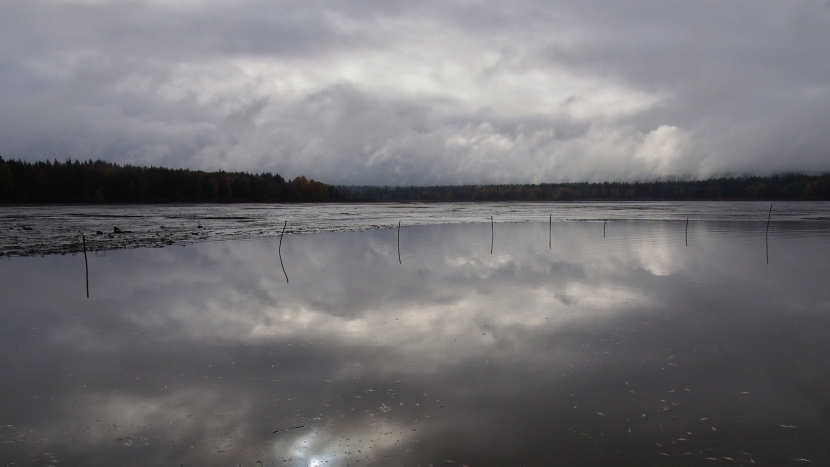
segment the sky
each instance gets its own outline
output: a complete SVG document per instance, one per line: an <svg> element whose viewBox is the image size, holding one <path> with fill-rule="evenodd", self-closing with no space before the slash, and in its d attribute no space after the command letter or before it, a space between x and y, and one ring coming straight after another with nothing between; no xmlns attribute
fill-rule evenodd
<svg viewBox="0 0 830 467"><path fill-rule="evenodd" d="M27 160L100 159L117 163L197 169L279 173L288 179L301 175L334 184L406 185L630 181L707 178L714 176L830 171L830 0L694 0L464 1L336 0L6 0L0 3L0 157Z"/></svg>

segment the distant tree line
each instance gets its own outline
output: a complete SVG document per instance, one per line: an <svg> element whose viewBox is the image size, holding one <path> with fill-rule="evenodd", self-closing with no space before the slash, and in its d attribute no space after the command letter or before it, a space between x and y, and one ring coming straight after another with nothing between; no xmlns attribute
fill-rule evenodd
<svg viewBox="0 0 830 467"><path fill-rule="evenodd" d="M340 194L335 187L309 179L303 176L287 181L277 174L252 174L241 172L209 172L153 167L124 166L103 161L29 162L17 160L5 160L0 156L0 203L65 203L88 202L122 203L183 202L320 202L340 199Z"/></svg>
<svg viewBox="0 0 830 467"><path fill-rule="evenodd" d="M0 156L0 203L65 203L88 202L121 203L186 202L306 202L351 201L567 201L594 200L830 200L830 174L810 176L794 174L764 177L715 178L698 181L575 183L507 185L413 186L405 187L347 186L336 187L302 177L286 180L276 173L251 174L242 172L210 172L114 164L102 161L27 162L18 160L5 160Z"/></svg>
<svg viewBox="0 0 830 467"><path fill-rule="evenodd" d="M699 181L678 181L627 183L581 183L502 185L424 186L395 187L351 186L337 187L344 199L368 199L382 201L559 201L604 200L830 200L830 173L818 176L798 175L785 175L766 177L716 178Z"/></svg>

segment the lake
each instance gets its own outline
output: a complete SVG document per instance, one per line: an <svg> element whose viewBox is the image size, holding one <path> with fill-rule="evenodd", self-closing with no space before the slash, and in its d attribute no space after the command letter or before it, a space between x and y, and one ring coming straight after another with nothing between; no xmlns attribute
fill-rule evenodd
<svg viewBox="0 0 830 467"><path fill-rule="evenodd" d="M89 251L192 244L200 242L255 238L292 234L373 230L396 227L400 221L405 226L489 222L492 216L494 222L569 221L666 220L764 222L771 218L771 230L775 230L780 222L824 223L830 220L830 202L775 202L773 211L767 202L665 202L499 202L477 203L431 203L227 204L87 205L19 206L0 206L0 256L31 256L80 252L82 248L82 233Z"/></svg>
<svg viewBox="0 0 830 467"><path fill-rule="evenodd" d="M826 204L798 205L810 215L786 214L766 232L766 205L723 204L719 214L686 223L681 202L669 217L637 214L610 217L592 212L587 221L551 222L540 214L529 222L483 223L484 209L477 207L470 223L409 225L396 229L310 233L263 237L89 253L89 295L87 299L83 254L4 258L0 263L0 457L6 464L29 465L340 466L745 465L830 465L830 222L824 221Z"/></svg>

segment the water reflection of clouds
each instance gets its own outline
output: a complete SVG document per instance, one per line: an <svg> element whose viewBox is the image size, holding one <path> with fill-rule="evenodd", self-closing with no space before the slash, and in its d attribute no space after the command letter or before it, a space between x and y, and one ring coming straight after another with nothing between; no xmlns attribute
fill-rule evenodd
<svg viewBox="0 0 830 467"><path fill-rule="evenodd" d="M570 321L592 319L617 312L620 307L633 308L645 306L651 299L633 284L613 280L644 264L637 244L628 252L597 255L598 262L559 261L557 249L544 258L534 250L514 248L508 253L489 255L450 237L453 254L427 246L438 242L420 241L424 248L414 253L420 264L400 266L386 257L394 252L377 239L385 232L372 232L347 238L328 235L292 239L294 253L292 274L297 278L293 284L284 285L274 273L272 256L242 249L206 249L207 259L195 262L231 269L222 277L208 279L209 286L177 283L171 295L172 303L160 308L152 320L141 318L141 325L155 328L173 319L177 324L172 329L194 337L220 337L224 339L259 342L274 339L306 339L390 348L392 352L404 354L422 353L427 360L438 349L444 349L444 362L482 352L478 345L495 342L501 334L512 336L518 327L544 333ZM457 342L476 344L467 350ZM536 233L525 228L525 236Z"/></svg>
<svg viewBox="0 0 830 467"><path fill-rule="evenodd" d="M299 434L277 439L270 443L270 450L274 458L297 460L302 462L294 465L321 466L340 466L353 464L360 459L364 461L378 453L406 445L412 441L413 429L387 420L386 423L371 422L362 426L357 426L345 433L338 433L330 430L298 431Z"/></svg>
<svg viewBox="0 0 830 467"><path fill-rule="evenodd" d="M719 393L734 392L730 378L738 367L769 370L770 352L751 346L762 320L771 320L773 294L788 294L800 312L829 300L817 286L822 275L789 279L793 270L748 269L752 244L727 249L698 231L694 247L680 248L676 229L634 223L615 227L615 236L604 241L590 224L557 225L552 249L547 249L547 225L500 226L496 252L489 254L489 226L443 226L406 229L403 264L398 264L394 233L387 231L296 237L282 247L292 283L284 284L273 240L208 244L184 248L114 252L94 263L98 275L93 289L102 291L94 300L64 299L73 276L56 267L41 295L29 300L14 294L9 302L33 310L27 325L41 327L51 362L43 361L32 374L36 380L57 371L82 375L56 378L53 392L63 407L58 421L43 408L34 419L59 431L84 431L84 442L131 437L131 453L144 441L173 458L204 465L223 462L209 458L221 451L226 459L266 460L289 465L340 465L358 460L387 466L384 456L414 461L430 447L432 459L460 451L509 455L540 448L533 439L555 426L575 429L550 435L563 442L633 429L649 443L663 432L648 418L639 425L628 421L661 410L650 394L686 386L704 399L676 401L695 413L667 413L686 425L711 414ZM724 312L749 303L761 310L750 325L740 324L741 318ZM777 325L779 342L794 342L801 334ZM101 452L101 445L85 444L100 458L119 459L120 450ZM714 364L697 356L715 348L728 357ZM769 394L778 406L786 403L776 391L753 389L753 394ZM505 442L501 423L515 432ZM811 376L799 372L795 376L816 385ZM584 453L574 444L561 452ZM526 426L514 424L517 415L527 420ZM795 259L806 256L794 246ZM743 339L718 348L727 339ZM787 287L769 288L783 280ZM707 333L712 341L696 340ZM301 425L305 428L272 433Z"/></svg>

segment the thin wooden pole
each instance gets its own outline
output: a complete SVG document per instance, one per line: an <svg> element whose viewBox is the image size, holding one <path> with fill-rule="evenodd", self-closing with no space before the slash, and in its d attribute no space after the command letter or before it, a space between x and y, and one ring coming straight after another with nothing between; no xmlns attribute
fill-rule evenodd
<svg viewBox="0 0 830 467"><path fill-rule="evenodd" d="M281 255L281 247L282 241L285 231L285 229L287 225L287 221L286 219L280 238L278 253L281 265L283 271L286 279L286 282L289 283L289 280L286 272L284 266L283 261Z"/></svg>
<svg viewBox="0 0 830 467"><path fill-rule="evenodd" d="M88 299L89 297L89 284L88 263L87 254L85 242L85 236L82 234L83 249L85 262L86 280L86 295Z"/></svg>
<svg viewBox="0 0 830 467"><path fill-rule="evenodd" d="M399 260L399 264L402 264L401 260L400 247L400 235L401 221L399 221L397 236L397 245Z"/></svg>
<svg viewBox="0 0 830 467"><path fill-rule="evenodd" d="M606 227L607 221L604 221L603 228L603 238L606 238Z"/></svg>
<svg viewBox="0 0 830 467"><path fill-rule="evenodd" d="M686 244L687 247L688 245L688 233L689 217L687 217L685 232Z"/></svg>
<svg viewBox="0 0 830 467"><path fill-rule="evenodd" d="M493 216L491 216L491 255L493 254L494 234L494 223Z"/></svg>
<svg viewBox="0 0 830 467"><path fill-rule="evenodd" d="M766 229L765 237L766 249L766 261L768 265L769 263L769 254L768 241L768 237L769 227L771 218L772 202L769 209L768 217L768 221Z"/></svg>
<svg viewBox="0 0 830 467"><path fill-rule="evenodd" d="M549 222L549 249L553 248L552 247L552 215L550 215Z"/></svg>

